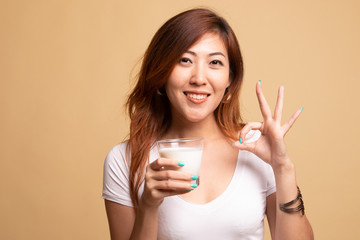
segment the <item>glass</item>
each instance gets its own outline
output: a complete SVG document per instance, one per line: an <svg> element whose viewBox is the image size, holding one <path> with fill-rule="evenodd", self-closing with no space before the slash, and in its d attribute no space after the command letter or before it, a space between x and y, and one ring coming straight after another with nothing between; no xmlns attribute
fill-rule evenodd
<svg viewBox="0 0 360 240"><path fill-rule="evenodd" d="M180 138L178 139L171 139L158 141L157 144L158 150L160 157L166 158L173 159L184 164L184 166L178 169L180 171L187 172L192 174L198 176L198 179L191 181L199 185L201 163L204 140L203 138Z"/></svg>

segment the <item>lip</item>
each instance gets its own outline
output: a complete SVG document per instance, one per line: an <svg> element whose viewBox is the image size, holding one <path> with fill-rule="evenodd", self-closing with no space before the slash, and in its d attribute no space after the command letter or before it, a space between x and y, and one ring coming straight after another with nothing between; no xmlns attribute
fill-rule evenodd
<svg viewBox="0 0 360 240"><path fill-rule="evenodd" d="M195 90L191 90L193 91L185 91L183 92L187 99L193 103L198 104L204 103L206 100L207 102L207 100L210 95L210 93L203 91ZM188 94L205 95L206 95L206 97L201 99L197 99L189 97Z"/></svg>

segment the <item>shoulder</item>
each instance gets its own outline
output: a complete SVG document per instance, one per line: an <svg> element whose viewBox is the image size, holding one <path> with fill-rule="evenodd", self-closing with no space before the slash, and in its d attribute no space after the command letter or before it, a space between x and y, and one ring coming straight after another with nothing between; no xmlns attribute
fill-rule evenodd
<svg viewBox="0 0 360 240"><path fill-rule="evenodd" d="M130 194L129 183L129 167L126 156L127 152L127 142L116 145L108 152L104 163L103 182L103 192L102 197L107 200L122 204L128 206L132 206Z"/></svg>
<svg viewBox="0 0 360 240"><path fill-rule="evenodd" d="M114 154L120 154L126 151L126 149L128 145L128 141L125 141L121 143L114 146L110 149L109 153Z"/></svg>
<svg viewBox="0 0 360 240"><path fill-rule="evenodd" d="M111 148L106 157L105 162L105 167L108 166L112 166L116 165L119 166L123 165L127 165L127 157L128 151L127 149L128 141L121 143Z"/></svg>
<svg viewBox="0 0 360 240"><path fill-rule="evenodd" d="M131 151L129 146L128 141L126 141L114 146L108 153L106 157L105 164L112 165L114 164L119 165L126 165L126 166L130 165L131 159ZM158 151L156 145L157 144L152 144L149 155L149 161L150 163L158 158Z"/></svg>

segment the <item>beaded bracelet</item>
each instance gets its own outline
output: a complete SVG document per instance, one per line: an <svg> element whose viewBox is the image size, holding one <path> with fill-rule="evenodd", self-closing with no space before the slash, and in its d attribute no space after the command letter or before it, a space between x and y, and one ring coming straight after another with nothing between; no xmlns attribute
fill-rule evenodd
<svg viewBox="0 0 360 240"><path fill-rule="evenodd" d="M281 204L279 204L280 208L280 210L286 213L292 213L301 211L302 215L306 214L305 213L304 203L302 197L301 191L300 191L299 187L297 187L298 191L298 193L297 197L293 200L287 203ZM288 207L290 206L297 202L298 201L300 201L300 204L298 206L291 208Z"/></svg>

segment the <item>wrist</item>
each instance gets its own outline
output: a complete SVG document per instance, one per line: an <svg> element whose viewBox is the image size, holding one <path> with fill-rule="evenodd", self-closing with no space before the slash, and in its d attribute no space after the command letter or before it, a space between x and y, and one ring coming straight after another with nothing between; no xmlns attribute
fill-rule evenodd
<svg viewBox="0 0 360 240"><path fill-rule="evenodd" d="M149 201L142 196L140 199L139 204L138 206L139 210L148 211L157 211L159 207L163 201L163 199L160 201L154 201L156 202Z"/></svg>
<svg viewBox="0 0 360 240"><path fill-rule="evenodd" d="M139 202L138 208L136 210L136 216L134 225L132 233L130 239L157 239L158 219L158 206L147 203L142 197Z"/></svg>
<svg viewBox="0 0 360 240"><path fill-rule="evenodd" d="M287 161L281 164L277 164L273 166L272 167L275 175L282 175L293 174L295 171L295 167L293 163L289 158Z"/></svg>

